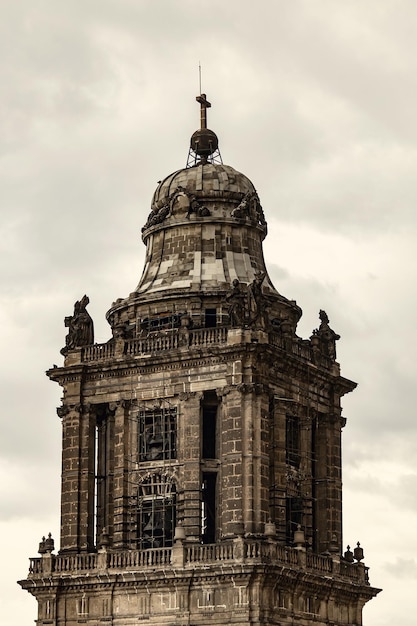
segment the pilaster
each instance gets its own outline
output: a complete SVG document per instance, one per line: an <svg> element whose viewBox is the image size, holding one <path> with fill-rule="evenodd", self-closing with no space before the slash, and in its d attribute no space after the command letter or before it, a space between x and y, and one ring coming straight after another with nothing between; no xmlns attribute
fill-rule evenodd
<svg viewBox="0 0 417 626"><path fill-rule="evenodd" d="M201 532L201 469L200 465L201 453L201 401L204 394L197 392L184 392L179 394L178 419L179 456L178 461L183 464L183 471L181 484L182 508L178 510L178 516L177 523L181 523L184 529L187 540L200 542Z"/></svg>
<svg viewBox="0 0 417 626"><path fill-rule="evenodd" d="M122 401L112 403L110 408L114 409L114 468L113 491L114 495L113 502L113 529L109 529L110 536L113 536L113 547L118 548L123 548L127 546L128 542L128 488L129 462L133 462L129 458L130 425L129 416L132 411L137 409L136 402Z"/></svg>

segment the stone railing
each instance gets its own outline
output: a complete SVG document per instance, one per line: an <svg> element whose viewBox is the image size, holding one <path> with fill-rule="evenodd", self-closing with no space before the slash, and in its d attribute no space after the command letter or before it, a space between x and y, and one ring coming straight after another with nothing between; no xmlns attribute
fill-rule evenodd
<svg viewBox="0 0 417 626"><path fill-rule="evenodd" d="M369 585L368 568L361 563L349 563L339 559L312 553L279 544L273 541L269 542L237 538L235 541L220 542L216 544L190 544L180 541L176 542L173 548L163 548L143 550L104 551L98 553L56 556L49 553L39 558L30 558L29 577L57 575L63 576L79 572L87 572L91 574L101 571L138 571L162 568L172 566L176 569L193 569L203 566L229 562L253 564L257 563L290 567L321 575L338 576L362 584Z"/></svg>
<svg viewBox="0 0 417 626"><path fill-rule="evenodd" d="M143 338L124 340L120 342L112 342L87 346L82 349L81 358L82 362L89 362L109 359L119 355L125 355L134 357L139 356L148 356L153 354L181 348L192 349L204 348L204 347L227 343L228 331L228 327L215 327L191 330L183 329L176 329L172 331L161 331Z"/></svg>
<svg viewBox="0 0 417 626"><path fill-rule="evenodd" d="M159 549L137 550L130 550L119 552L109 552L108 555L107 564L109 569L139 569L149 567L157 567L170 565L171 561L171 548L161 548Z"/></svg>
<svg viewBox="0 0 417 626"><path fill-rule="evenodd" d="M56 556L49 553L41 558L30 558L29 574L42 574L49 570L50 572L61 573L66 573L95 570L97 567L98 561L98 557L97 553L87 553L72 555L62 555Z"/></svg>
<svg viewBox="0 0 417 626"><path fill-rule="evenodd" d="M102 344L92 344L94 345L84 347L82 351L82 361L84 362L95 361L105 359L113 358L115 354L115 343L104 343Z"/></svg>
<svg viewBox="0 0 417 626"><path fill-rule="evenodd" d="M148 355L163 351L172 350L179 347L179 334L176 332L169 332L167 333L161 333L141 339L127 340L124 347L124 354L131 356Z"/></svg>
<svg viewBox="0 0 417 626"><path fill-rule="evenodd" d="M193 544L189 546L186 546L185 553L185 563L193 563L226 561L235 559L235 547L233 543L223 542L224 543L210 544Z"/></svg>
<svg viewBox="0 0 417 626"><path fill-rule="evenodd" d="M227 326L220 326L211 328L189 329L182 328L152 333L146 337L126 340L121 339L101 344L96 344L79 349L81 354L81 362L92 362L127 356L136 357L144 357L181 348L195 350L216 345L228 344L228 338L233 336L232 343L253 342L252 331L248 329L242 331L238 341ZM293 355L305 361L309 361L326 368L330 368L336 363L324 355L313 351L311 344L308 340L302 340L296 337L287 337L272 331L267 334L263 332L264 338L263 343L268 343Z"/></svg>
<svg viewBox="0 0 417 626"><path fill-rule="evenodd" d="M214 327L212 328L205 328L193 330L189 330L189 347L204 347L209 345L227 343L228 327Z"/></svg>

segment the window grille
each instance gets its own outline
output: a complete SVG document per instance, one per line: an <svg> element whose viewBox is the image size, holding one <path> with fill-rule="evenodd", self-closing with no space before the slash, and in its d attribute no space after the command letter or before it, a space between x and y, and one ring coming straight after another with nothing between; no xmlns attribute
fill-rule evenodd
<svg viewBox="0 0 417 626"><path fill-rule="evenodd" d="M300 426L298 417L291 415L287 415L286 420L286 463L293 467L298 468L300 464Z"/></svg>
<svg viewBox="0 0 417 626"><path fill-rule="evenodd" d="M176 408L162 408L157 410L140 411L139 416L139 462L176 459Z"/></svg>
<svg viewBox="0 0 417 626"><path fill-rule="evenodd" d="M142 549L165 547L172 545L176 521L176 487L171 477L159 474L156 474L146 478L139 486L138 499L138 520L137 524L138 534L138 547Z"/></svg>

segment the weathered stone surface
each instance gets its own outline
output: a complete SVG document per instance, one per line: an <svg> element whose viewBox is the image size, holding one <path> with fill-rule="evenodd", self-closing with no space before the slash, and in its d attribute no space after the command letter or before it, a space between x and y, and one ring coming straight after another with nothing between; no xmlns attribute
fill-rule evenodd
<svg viewBox="0 0 417 626"><path fill-rule="evenodd" d="M44 550L40 559L32 559L28 579L19 583L39 600L38 624L135 624L247 625L292 624L338 625L361 624L362 606L379 591L369 586L366 567L361 562L348 563L342 556L342 502L341 431L345 421L341 414L340 397L354 389L356 384L340 376L334 345L339 336L330 329L326 313L320 312L321 327L306 341L295 334L301 311L296 304L280 295L268 278L262 252L266 224L256 191L249 179L228 166L203 163L170 175L158 186L143 236L147 249L144 273L134 293L115 302L107 315L114 336L103 345L67 341L64 366L51 369L47 375L63 387L63 405L58 409L63 429L61 534L59 556ZM294 531L299 539L294 548Z"/></svg>

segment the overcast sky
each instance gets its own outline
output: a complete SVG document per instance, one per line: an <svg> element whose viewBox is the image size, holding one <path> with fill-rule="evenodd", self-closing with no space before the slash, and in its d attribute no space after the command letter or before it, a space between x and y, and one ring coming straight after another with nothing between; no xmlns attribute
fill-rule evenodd
<svg viewBox="0 0 417 626"><path fill-rule="evenodd" d="M60 421L54 409L60 404L60 388L45 377L44 370L63 361L59 351L65 341L64 317L72 313L74 301L87 292L99 342L111 336L104 316L114 299L127 296L136 286L143 267L144 247L139 237L158 180L186 164L190 136L199 125L197 64L202 63L203 88L212 104L208 125L218 134L223 161L248 175L257 189L270 227L265 246L266 265L277 289L304 309L298 333L307 338L318 325L319 308L326 309L333 329L342 336L337 347L343 375L360 383L357 390L344 399L344 543L363 545L372 584L385 590L364 609L364 626L415 626L415 594L417 582L417 423L415 407L417 331L416 327L417 125L417 3L413 0L113 0L0 0L0 70L1 323L0 552L0 615L7 626L29 625L36 616L36 601L14 583L27 575L28 557L36 555L40 537L50 531L59 538Z"/></svg>

